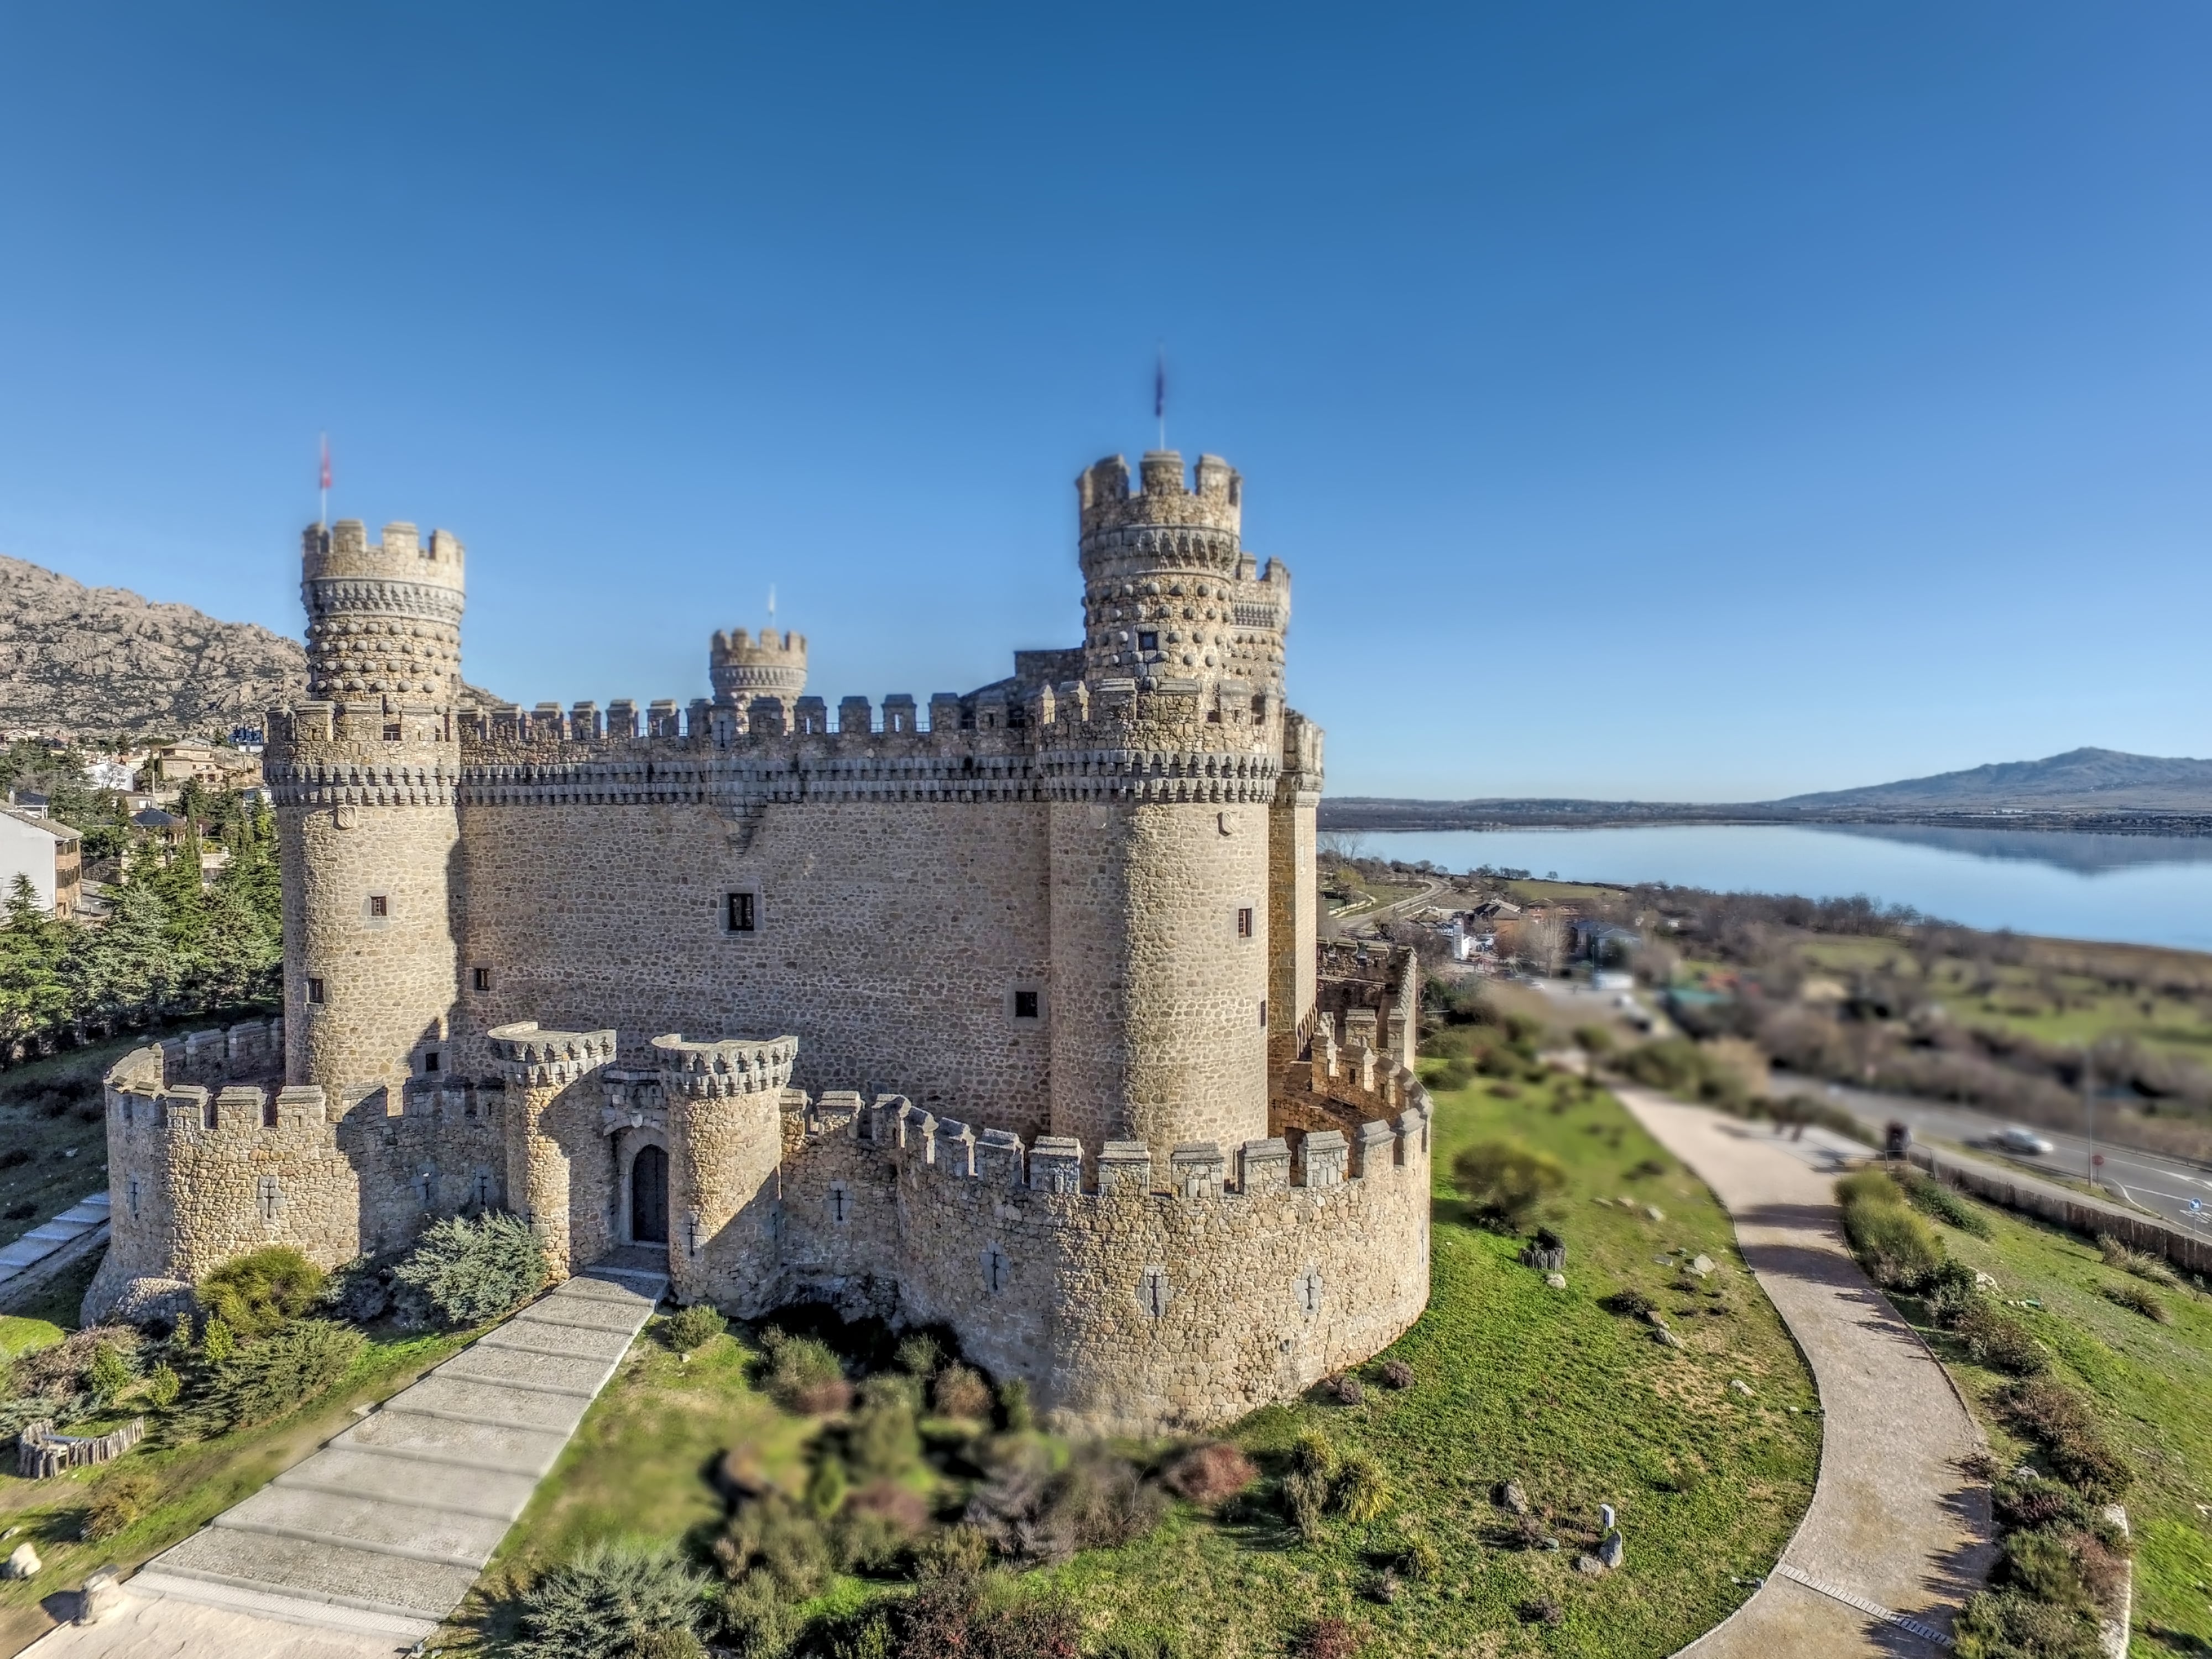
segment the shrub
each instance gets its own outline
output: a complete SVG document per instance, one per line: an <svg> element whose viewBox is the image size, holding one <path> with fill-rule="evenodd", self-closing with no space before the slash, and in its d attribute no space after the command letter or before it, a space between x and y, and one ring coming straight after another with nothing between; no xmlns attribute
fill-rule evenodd
<svg viewBox="0 0 2212 1659"><path fill-rule="evenodd" d="M1064 1560L1078 1549L1118 1547L1148 1534L1164 1516L1170 1500L1159 1485L1144 1479L1133 1463L1098 1446L1080 1449L1065 1469L1053 1474L1045 1458L1033 1450L1010 1461L969 1502L964 1520L983 1534L1001 1554L1043 1565Z"/></svg>
<svg viewBox="0 0 2212 1659"><path fill-rule="evenodd" d="M994 1601L990 1580L975 1576L944 1576L927 1583L890 1610L895 1641L890 1651L903 1656L974 1656L974 1659L1076 1659L1081 1651L1082 1624L1073 1607L1055 1595L1030 1596L1005 1604Z"/></svg>
<svg viewBox="0 0 2212 1659"><path fill-rule="evenodd" d="M1595 1024L1584 1024L1575 1027L1572 1033L1574 1042L1590 1056L1601 1056L1610 1053L1615 1045L1613 1032L1606 1026Z"/></svg>
<svg viewBox="0 0 2212 1659"><path fill-rule="evenodd" d="M87 1372L87 1382L95 1401L103 1407L111 1406L132 1380L132 1371L129 1363L113 1345L103 1342L93 1350Z"/></svg>
<svg viewBox="0 0 2212 1659"><path fill-rule="evenodd" d="M1624 1287L1601 1299L1600 1305L1610 1312L1621 1316L1634 1319L1642 1319L1656 1310L1656 1304L1647 1294L1632 1287Z"/></svg>
<svg viewBox="0 0 2212 1659"><path fill-rule="evenodd" d="M2161 1324L2171 1323L2172 1316L2166 1304L2146 1285L2125 1280L2100 1285L2100 1292L2106 1299Z"/></svg>
<svg viewBox="0 0 2212 1659"><path fill-rule="evenodd" d="M2134 1471L2117 1448L2112 1446L2081 1397L2048 1378L2033 1378L2009 1385L1996 1396L1994 1403L2010 1427L2040 1447L2056 1475L2090 1497L2105 1502L2118 1498L2134 1480Z"/></svg>
<svg viewBox="0 0 2212 1659"><path fill-rule="evenodd" d="M200 1281L197 1293L201 1306L226 1324L235 1336L249 1341L268 1334L306 1312L323 1291L326 1276L295 1249L275 1245L225 1262Z"/></svg>
<svg viewBox="0 0 2212 1659"><path fill-rule="evenodd" d="M929 1508L921 1495L891 1481L882 1480L851 1493L832 1526L831 1540L841 1571L879 1572L887 1570L929 1525Z"/></svg>
<svg viewBox="0 0 2212 1659"><path fill-rule="evenodd" d="M229 1358L212 1368L202 1398L191 1414L191 1429L204 1435L224 1433L265 1422L319 1398L343 1378L364 1344L361 1334L349 1328L319 1321L301 1320L252 1345L239 1347Z"/></svg>
<svg viewBox="0 0 2212 1659"><path fill-rule="evenodd" d="M797 1607L783 1596L770 1573L756 1568L726 1589L718 1611L721 1632L746 1659L784 1659L791 1651L805 1622Z"/></svg>
<svg viewBox="0 0 2212 1659"><path fill-rule="evenodd" d="M1338 1404L1347 1407L1357 1406L1364 1402L1364 1389L1358 1378L1348 1373L1339 1373L1326 1379L1322 1385L1324 1392Z"/></svg>
<svg viewBox="0 0 2212 1659"><path fill-rule="evenodd" d="M181 1391L181 1379L178 1372L164 1360L156 1365L148 1375L147 1399L157 1410L167 1411L174 1405Z"/></svg>
<svg viewBox="0 0 2212 1659"><path fill-rule="evenodd" d="M956 1362L945 1367L937 1377L932 1394L936 1413L944 1417L971 1422L987 1421L992 1408L992 1395L988 1386L975 1370Z"/></svg>
<svg viewBox="0 0 2212 1659"><path fill-rule="evenodd" d="M1000 1406L1007 1431L1017 1434L1029 1432L1035 1427L1035 1415L1027 1382L1018 1377L1009 1379L1001 1384L999 1393Z"/></svg>
<svg viewBox="0 0 2212 1659"><path fill-rule="evenodd" d="M159 1498L160 1484L151 1474L139 1470L118 1470L100 1480L94 1488L92 1500L82 1525L81 1536L86 1542L103 1541L125 1530L150 1510Z"/></svg>
<svg viewBox="0 0 2212 1659"><path fill-rule="evenodd" d="M911 1387L904 1379L880 1376L869 1379L861 1388L860 1401L845 1436L846 1457L856 1476L865 1482L895 1480L919 1462L922 1451Z"/></svg>
<svg viewBox="0 0 2212 1659"><path fill-rule="evenodd" d="M230 1327L220 1317L210 1316L203 1325L200 1348L202 1360L212 1366L220 1366L228 1361L235 1351L236 1340Z"/></svg>
<svg viewBox="0 0 2212 1659"><path fill-rule="evenodd" d="M2075 1609L2044 1605L2017 1589L1981 1591L1970 1600L1954 1627L1958 1659L2101 1659L2102 1649L2095 1620Z"/></svg>
<svg viewBox="0 0 2212 1659"><path fill-rule="evenodd" d="M2021 1377L2036 1375L2047 1368L2047 1357L2023 1322L1983 1298L1977 1298L1950 1320L1950 1328L1976 1363Z"/></svg>
<svg viewBox="0 0 2212 1659"><path fill-rule="evenodd" d="M1416 1376L1410 1364L1402 1360L1394 1359L1384 1363L1379 1372L1380 1379L1386 1387L1401 1391L1413 1388Z"/></svg>
<svg viewBox="0 0 2212 1659"><path fill-rule="evenodd" d="M992 1547L989 1537L981 1528L964 1522L927 1534L915 1551L917 1577L922 1583L940 1578L969 1578L981 1573L991 1560Z"/></svg>
<svg viewBox="0 0 2212 1659"><path fill-rule="evenodd" d="M667 1645L672 1635L696 1639L696 1626L702 1608L703 1582L678 1559L672 1548L626 1541L595 1544L534 1582L520 1598L518 1638L510 1650L522 1659L656 1659L687 1650Z"/></svg>
<svg viewBox="0 0 2212 1659"><path fill-rule="evenodd" d="M1331 1484L1328 1475L1295 1468L1283 1479L1282 1493L1285 1514L1304 1540L1311 1543L1322 1535Z"/></svg>
<svg viewBox="0 0 2212 1659"><path fill-rule="evenodd" d="M755 1573L764 1573L780 1600L802 1602L820 1590L832 1567L830 1540L817 1515L780 1492L772 1492L740 1507L714 1545L714 1557L727 1577L741 1583Z"/></svg>
<svg viewBox="0 0 2212 1659"><path fill-rule="evenodd" d="M682 1309L667 1321L664 1330L670 1347L678 1352L686 1354L705 1346L726 1332L726 1321L713 1305L701 1302Z"/></svg>
<svg viewBox="0 0 2212 1659"><path fill-rule="evenodd" d="M817 1339L789 1336L771 1328L766 1339L770 1358L765 1388L787 1410L808 1415L829 1415L845 1410L851 1401L852 1391L836 1354Z"/></svg>
<svg viewBox="0 0 2212 1659"><path fill-rule="evenodd" d="M2158 1256L2134 1250L2111 1235L2102 1235L2096 1241L2107 1266L2128 1273L2170 1290L2184 1289L2182 1280L2165 1261Z"/></svg>
<svg viewBox="0 0 2212 1659"><path fill-rule="evenodd" d="M1989 1238L1992 1233L1988 1218L1979 1208L1952 1188L1921 1172L1915 1170L1902 1173L1899 1182L1911 1205L1925 1214L1978 1238Z"/></svg>
<svg viewBox="0 0 2212 1659"><path fill-rule="evenodd" d="M1167 1488L1188 1501L1204 1507L1217 1506L1248 1489L1257 1477L1256 1468L1240 1449L1225 1442L1208 1442L1189 1448L1170 1464L1163 1477Z"/></svg>
<svg viewBox="0 0 2212 1659"><path fill-rule="evenodd" d="M1545 1197L1563 1188L1567 1179L1563 1164L1552 1155L1501 1140L1483 1141L1463 1150L1453 1162L1453 1180L1474 1209L1477 1218L1486 1224L1518 1231L1530 1219Z"/></svg>
<svg viewBox="0 0 2212 1659"><path fill-rule="evenodd" d="M1945 1257L1942 1243L1926 1220L1909 1207L1896 1184L1879 1170L1866 1170L1844 1178L1837 1183L1847 1238L1871 1278L1885 1288L1912 1292L1929 1282L1942 1266Z"/></svg>
<svg viewBox="0 0 2212 1659"><path fill-rule="evenodd" d="M823 1455L817 1459L808 1480L805 1495L807 1506L817 1517L825 1521L836 1515L844 1504L850 1486L844 1462L833 1455Z"/></svg>
<svg viewBox="0 0 2212 1659"><path fill-rule="evenodd" d="M1325 1616L1310 1622L1301 1634L1295 1652L1299 1659L1354 1659L1362 1644L1356 1628L1342 1619Z"/></svg>
<svg viewBox="0 0 2212 1659"><path fill-rule="evenodd" d="M943 1358L943 1350L935 1339L926 1334L917 1333L902 1339L896 1350L895 1362L900 1370L925 1381L933 1376Z"/></svg>
<svg viewBox="0 0 2212 1659"><path fill-rule="evenodd" d="M416 1304L447 1327L472 1326L500 1316L542 1288L548 1276L544 1250L536 1235L520 1218L500 1212L486 1212L473 1219L455 1217L433 1223L393 1273L394 1291L404 1305Z"/></svg>
<svg viewBox="0 0 2212 1659"><path fill-rule="evenodd" d="M367 1324L393 1310L394 1298L392 1276L395 1262L380 1257L363 1256L347 1263L329 1274L317 1306L331 1316L349 1323Z"/></svg>
<svg viewBox="0 0 2212 1659"><path fill-rule="evenodd" d="M1354 1449L1342 1457L1332 1491L1332 1499L1337 1510L1353 1523L1364 1523L1378 1518L1389 1508L1393 1497L1379 1464L1365 1452Z"/></svg>

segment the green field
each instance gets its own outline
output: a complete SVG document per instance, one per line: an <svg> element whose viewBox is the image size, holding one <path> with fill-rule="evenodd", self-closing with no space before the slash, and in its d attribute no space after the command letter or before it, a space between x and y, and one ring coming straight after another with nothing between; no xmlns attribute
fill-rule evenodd
<svg viewBox="0 0 2212 1659"><path fill-rule="evenodd" d="M0 1159L9 1160L0 1170L0 1244L6 1244L106 1185L104 1106L100 1079L125 1054L160 1036L137 1032L124 1038L27 1062L0 1073Z"/></svg>
<svg viewBox="0 0 2212 1659"><path fill-rule="evenodd" d="M2053 1375L2089 1396L2114 1442L2129 1453L2138 1474L2125 1498L2137 1542L2135 1615L2136 1654L2212 1655L2212 1304L2200 1289L2156 1291L2173 1318L2163 1326L2107 1298L2105 1289L2137 1282L2105 1265L2095 1246L2079 1237L1978 1204L1993 1235L1986 1242L1953 1226L1942 1229L1951 1255L1998 1280L1999 1293L2053 1357ZM1909 1297L1898 1304L1938 1351L1972 1401L2007 1467L2031 1449L2008 1434L1987 1401L2005 1378L1968 1360L1955 1339L1925 1324L1923 1310Z"/></svg>
<svg viewBox="0 0 2212 1659"><path fill-rule="evenodd" d="M1345 1617L1370 1638L1370 1655L1666 1655L1727 1614L1771 1567L1811 1498L1820 1433L1811 1381L1778 1317L1740 1265L1724 1214L1607 1097L1553 1076L1527 1076L1444 1092L1438 1100L1437 1168L1474 1140L1500 1134L1558 1152L1571 1174L1549 1218L1570 1243L1566 1291L1515 1261L1516 1241L1470 1226L1440 1175L1430 1310L1385 1356L1409 1363L1416 1382L1402 1394L1370 1385L1357 1407L1308 1401L1259 1412L1231 1431L1269 1474L1256 1498L1219 1521L1182 1504L1150 1538L1027 1575L1025 1587L1070 1598L1102 1650L1213 1659L1276 1655L1317 1614ZM498 1598L586 1541L626 1534L683 1539L702 1564L724 1512L704 1477L720 1451L750 1443L769 1471L796 1469L811 1426L778 1410L747 1381L744 1349L725 1337L683 1364L650 1337L636 1345L503 1551L453 1639L468 1643L503 1628ZM1388 1513L1364 1525L1338 1521L1309 1545L1281 1521L1271 1492L1295 1434L1309 1425L1376 1459L1395 1496ZM1384 1605L1370 1598L1378 1567L1419 1538L1434 1547L1439 1570ZM1599 1504L1619 1509L1629 1552L1625 1571L1595 1579L1575 1571L1575 1557L1595 1545ZM1686 1346L1671 1351L1599 1300L1629 1286L1668 1309ZM1558 1551L1523 1547L1492 1493L1507 1479L1520 1482ZM848 1577L835 1582L814 1609L839 1612L897 1585ZM1678 1262L1702 1252L1722 1265L1709 1282L1686 1278ZM1531 1609L1555 1601L1558 1625L1529 1622ZM1747 1401L1729 1390L1734 1377L1753 1387Z"/></svg>

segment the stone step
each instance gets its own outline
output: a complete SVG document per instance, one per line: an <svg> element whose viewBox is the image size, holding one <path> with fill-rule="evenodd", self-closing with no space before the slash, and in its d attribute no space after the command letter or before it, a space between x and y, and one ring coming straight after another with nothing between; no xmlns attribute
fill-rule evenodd
<svg viewBox="0 0 2212 1659"><path fill-rule="evenodd" d="M573 1396L527 1392L489 1383L450 1379L434 1371L388 1402L377 1415L425 1414L461 1422L517 1427L550 1432L565 1438L581 1418L586 1401Z"/></svg>
<svg viewBox="0 0 2212 1659"><path fill-rule="evenodd" d="M475 1465L436 1463L418 1456L396 1457L333 1444L276 1479L275 1488L321 1491L376 1498L422 1508L511 1522L521 1513L537 1484L534 1474L495 1472Z"/></svg>
<svg viewBox="0 0 2212 1659"><path fill-rule="evenodd" d="M171 1598L199 1605L331 1630L394 1638L394 1644L420 1644L436 1631L439 1622L409 1613L378 1610L377 1607L356 1605L352 1598L320 1598L276 1592L253 1583L222 1575L149 1566L130 1579L131 1591L141 1595Z"/></svg>
<svg viewBox="0 0 2212 1659"><path fill-rule="evenodd" d="M643 1317L620 1308L580 1297L572 1299L548 1298L516 1315L503 1328L525 1328L539 1325L632 1335L644 1324Z"/></svg>
<svg viewBox="0 0 2212 1659"><path fill-rule="evenodd" d="M480 1339L469 1352L504 1351L556 1358L598 1360L610 1366L620 1359L635 1337L627 1331L599 1331L550 1324L542 1320L500 1327Z"/></svg>
<svg viewBox="0 0 2212 1659"><path fill-rule="evenodd" d="M526 1475L534 1482L552 1467L566 1441L566 1432L520 1427L511 1423L461 1422L395 1409L392 1401L386 1407L343 1431L331 1443L331 1449L349 1449L392 1459Z"/></svg>
<svg viewBox="0 0 2212 1659"><path fill-rule="evenodd" d="M330 1540L409 1558L482 1568L512 1522L507 1518L478 1516L400 1504L375 1497L311 1490L289 1485L268 1486L217 1518L214 1526Z"/></svg>
<svg viewBox="0 0 2212 1659"><path fill-rule="evenodd" d="M615 1368L612 1360L560 1357L512 1349L486 1348L479 1344L438 1366L431 1375L441 1379L513 1387L533 1392L569 1395L588 1402Z"/></svg>
<svg viewBox="0 0 2212 1659"><path fill-rule="evenodd" d="M340 1598L353 1607L394 1614L440 1620L463 1599L477 1576L478 1568L408 1559L340 1544L210 1526L157 1559L161 1571L216 1575L226 1582L313 1596Z"/></svg>
<svg viewBox="0 0 2212 1659"><path fill-rule="evenodd" d="M585 1274L574 1277L557 1287L545 1301L591 1301L635 1310L640 1320L649 1315L665 1284L665 1279L654 1275L649 1285L625 1274L619 1277Z"/></svg>

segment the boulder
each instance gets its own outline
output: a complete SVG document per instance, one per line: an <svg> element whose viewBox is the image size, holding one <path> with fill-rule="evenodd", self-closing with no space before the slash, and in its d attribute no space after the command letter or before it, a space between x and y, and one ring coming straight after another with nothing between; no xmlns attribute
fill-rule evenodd
<svg viewBox="0 0 2212 1659"><path fill-rule="evenodd" d="M1700 1253L1688 1264L1687 1271L1702 1279L1715 1272L1716 1265L1709 1256Z"/></svg>
<svg viewBox="0 0 2212 1659"><path fill-rule="evenodd" d="M1644 1206L1644 1213L1647 1219L1655 1223L1663 1222L1665 1218L1664 1213L1658 1206L1648 1204Z"/></svg>
<svg viewBox="0 0 2212 1659"><path fill-rule="evenodd" d="M1741 1396L1747 1399L1753 1396L1753 1391L1749 1384L1740 1379L1731 1379L1730 1389Z"/></svg>
<svg viewBox="0 0 2212 1659"><path fill-rule="evenodd" d="M120 1580L113 1566L101 1566L87 1577L80 1593L76 1622L81 1625L94 1624L111 1615L121 1607L124 1596Z"/></svg>
<svg viewBox="0 0 2212 1659"><path fill-rule="evenodd" d="M193 1285L186 1281L145 1275L127 1280L109 1316L111 1321L141 1328L162 1326L173 1330L182 1328L198 1310Z"/></svg>
<svg viewBox="0 0 2212 1659"><path fill-rule="evenodd" d="M1567 1288L1567 1280L1564 1273L1555 1271L1547 1274L1546 1282L1548 1287L1554 1290L1564 1290Z"/></svg>
<svg viewBox="0 0 2212 1659"><path fill-rule="evenodd" d="M18 1546L0 1567L0 1577L15 1581L34 1577L42 1569L44 1564L31 1543L26 1542Z"/></svg>
<svg viewBox="0 0 2212 1659"><path fill-rule="evenodd" d="M1499 1506L1517 1516L1525 1516L1532 1512L1526 1494L1517 1481L1508 1480L1498 1487L1496 1500Z"/></svg>
<svg viewBox="0 0 2212 1659"><path fill-rule="evenodd" d="M1575 1564L1575 1570L1581 1574L1592 1577L1601 1576L1607 1570L1603 1563L1595 1556L1585 1553L1578 1557Z"/></svg>
<svg viewBox="0 0 2212 1659"><path fill-rule="evenodd" d="M1598 1559L1607 1569L1616 1569L1622 1565L1625 1554L1625 1546L1622 1534L1617 1528L1607 1532L1599 1547Z"/></svg>

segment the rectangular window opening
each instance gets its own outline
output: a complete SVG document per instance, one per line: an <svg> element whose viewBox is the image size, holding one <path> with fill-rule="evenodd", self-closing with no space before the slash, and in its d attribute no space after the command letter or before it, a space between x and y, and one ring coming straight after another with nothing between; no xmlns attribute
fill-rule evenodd
<svg viewBox="0 0 2212 1659"><path fill-rule="evenodd" d="M1140 652L1150 653L1157 652L1158 648L1158 635L1154 631L1140 631L1138 635L1138 647Z"/></svg>
<svg viewBox="0 0 2212 1659"><path fill-rule="evenodd" d="M1254 936L1254 909L1249 907L1238 908L1237 914L1237 933L1238 937L1249 939Z"/></svg>
<svg viewBox="0 0 2212 1659"><path fill-rule="evenodd" d="M315 976L309 976L306 982L306 1000L309 1005L322 1005L326 1001L324 979Z"/></svg>
<svg viewBox="0 0 2212 1659"><path fill-rule="evenodd" d="M264 1099L262 1110L262 1126L265 1128L274 1128L278 1127L278 1108L273 1097Z"/></svg>
<svg viewBox="0 0 2212 1659"><path fill-rule="evenodd" d="M1259 1004L1259 1025L1261 1029L1266 1029L1267 1025L1267 1001L1263 998Z"/></svg>
<svg viewBox="0 0 2212 1659"><path fill-rule="evenodd" d="M402 738L402 728L399 723L386 723L384 727L384 738L386 741L399 741Z"/></svg>
<svg viewBox="0 0 2212 1659"><path fill-rule="evenodd" d="M380 919L389 917L388 896L381 894L370 895L368 901L368 914L371 918Z"/></svg>
<svg viewBox="0 0 2212 1659"><path fill-rule="evenodd" d="M749 890L727 893L726 900L726 930L732 933L749 933L756 931L756 895Z"/></svg>
<svg viewBox="0 0 2212 1659"><path fill-rule="evenodd" d="M1018 1020L1035 1020L1040 1018L1040 994L1035 989L1017 989L1013 994L1013 1017Z"/></svg>
<svg viewBox="0 0 2212 1659"><path fill-rule="evenodd" d="M438 1073L441 1068L441 1056L437 1051L428 1051L423 1057L423 1072L427 1074Z"/></svg>
<svg viewBox="0 0 2212 1659"><path fill-rule="evenodd" d="M471 969L471 983L473 991L488 992L492 989L492 969L488 966L478 965Z"/></svg>

